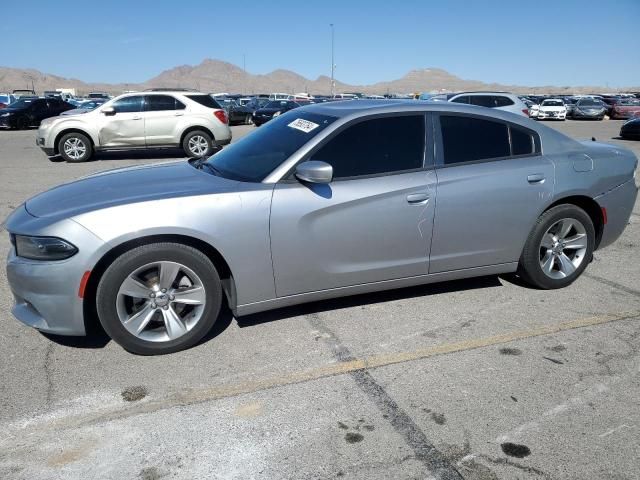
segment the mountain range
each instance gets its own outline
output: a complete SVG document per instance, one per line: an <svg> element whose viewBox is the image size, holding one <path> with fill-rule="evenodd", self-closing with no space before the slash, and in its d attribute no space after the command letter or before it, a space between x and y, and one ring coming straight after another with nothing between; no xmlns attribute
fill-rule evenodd
<svg viewBox="0 0 640 480"><path fill-rule="evenodd" d="M329 94L331 90L331 79L327 76L320 76L314 80L308 79L292 71L279 69L267 74L252 74L233 64L218 60L206 59L198 65L182 65L164 71L158 75L142 83L90 83L74 78L66 78L32 69L22 69L7 67L0 67L0 92L6 92L18 88L31 88L32 82L37 93L58 88L75 88L78 95L94 91L104 91L114 95L130 90L141 90L154 87L174 87L193 88L204 92L253 93L288 92L308 92L314 94ZM335 80L335 92L361 92L369 94L404 93L440 91L500 90L518 93L581 93L617 91L601 86L555 86L551 85L535 86L507 85L462 79L440 68L428 68L409 71L403 78L367 85L351 85ZM640 91L640 86L628 86L623 91Z"/></svg>

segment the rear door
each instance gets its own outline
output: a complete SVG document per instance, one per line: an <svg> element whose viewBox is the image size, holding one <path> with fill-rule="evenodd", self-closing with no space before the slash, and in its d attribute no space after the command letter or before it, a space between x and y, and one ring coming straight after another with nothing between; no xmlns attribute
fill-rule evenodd
<svg viewBox="0 0 640 480"><path fill-rule="evenodd" d="M106 115L101 113L98 118L100 123L99 131L100 145L109 147L145 146L145 130L143 114L144 99L142 95L133 95L118 99L110 105L115 109L115 114Z"/></svg>
<svg viewBox="0 0 640 480"><path fill-rule="evenodd" d="M170 95L145 95L144 122L146 145L165 145L178 143L177 125L185 113L185 105L177 99Z"/></svg>
<svg viewBox="0 0 640 480"><path fill-rule="evenodd" d="M552 162L541 154L539 136L533 131L488 117L470 115L441 113L436 120L437 147L437 204L430 260L430 273L517 262L527 237L540 213L553 195L554 183L554 168Z"/></svg>
<svg viewBox="0 0 640 480"><path fill-rule="evenodd" d="M271 219L272 256L277 295L283 296L426 274L435 202L435 174L432 167L425 167L425 115L419 113L405 116L371 118L352 124L325 140L320 148L310 154L307 159L325 161L334 167L334 180L328 184L302 183L294 179L277 184L273 195Z"/></svg>

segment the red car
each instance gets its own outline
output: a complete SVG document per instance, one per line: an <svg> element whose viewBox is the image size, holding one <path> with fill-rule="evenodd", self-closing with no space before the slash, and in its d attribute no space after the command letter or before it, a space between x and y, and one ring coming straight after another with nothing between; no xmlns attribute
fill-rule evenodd
<svg viewBox="0 0 640 480"><path fill-rule="evenodd" d="M626 119L631 118L635 116L640 115L640 100L631 98L624 98L618 100L614 102L611 108L610 115L609 115L611 119Z"/></svg>

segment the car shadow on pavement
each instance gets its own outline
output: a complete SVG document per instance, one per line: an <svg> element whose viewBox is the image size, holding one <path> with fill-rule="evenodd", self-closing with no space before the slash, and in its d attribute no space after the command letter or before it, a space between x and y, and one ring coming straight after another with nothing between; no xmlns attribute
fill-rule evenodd
<svg viewBox="0 0 640 480"><path fill-rule="evenodd" d="M499 276L476 277L472 278L397 289L337 298L288 307L284 307L280 309L245 316L237 319L238 326L242 328L254 326L291 317L306 315L328 311L387 302L461 291L502 286Z"/></svg>
<svg viewBox="0 0 640 480"><path fill-rule="evenodd" d="M105 161L114 161L149 160L164 160L162 159L176 160L187 159L187 157L182 149L176 148L165 148L167 149L139 150L133 150L111 151L97 152L94 157L87 163ZM60 163L64 162L61 155L49 157L49 161L56 163Z"/></svg>

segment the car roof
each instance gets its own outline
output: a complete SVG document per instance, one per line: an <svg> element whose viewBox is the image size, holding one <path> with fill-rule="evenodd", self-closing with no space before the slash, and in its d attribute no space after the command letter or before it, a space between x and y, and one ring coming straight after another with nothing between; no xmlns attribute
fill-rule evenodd
<svg viewBox="0 0 640 480"><path fill-rule="evenodd" d="M488 120L494 119L520 125L545 137L545 147L548 152L553 152L575 148L577 142L558 131L534 121L527 117L503 110L472 105L448 102L437 102L414 100L390 99L381 100L364 99L310 104L295 110L336 117L346 121L364 116L383 114L413 112L421 113L432 112L464 114L487 117Z"/></svg>

